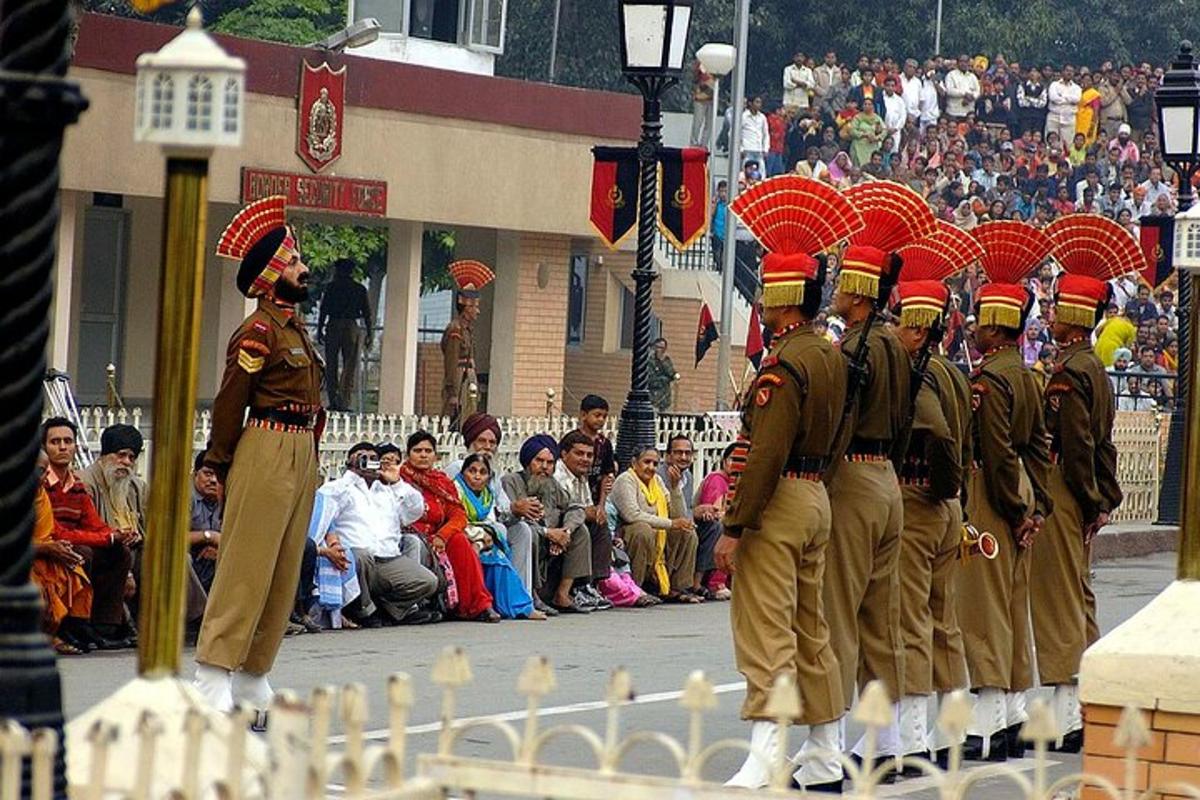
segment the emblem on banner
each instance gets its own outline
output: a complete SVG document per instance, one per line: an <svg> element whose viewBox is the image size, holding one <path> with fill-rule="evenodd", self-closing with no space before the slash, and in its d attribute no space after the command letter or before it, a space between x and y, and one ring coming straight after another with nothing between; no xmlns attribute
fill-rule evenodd
<svg viewBox="0 0 1200 800"><path fill-rule="evenodd" d="M672 199L675 207L681 209L688 209L693 205L694 201L693 195L686 185L681 185L675 192Z"/></svg>
<svg viewBox="0 0 1200 800"><path fill-rule="evenodd" d="M608 192L608 201L611 208L615 209L619 209L625 206L624 196L619 186L613 185Z"/></svg>
<svg viewBox="0 0 1200 800"><path fill-rule="evenodd" d="M296 153L313 172L320 172L341 156L344 125L346 66L334 71L327 62L315 68L306 61L302 61L298 101L298 127Z"/></svg>

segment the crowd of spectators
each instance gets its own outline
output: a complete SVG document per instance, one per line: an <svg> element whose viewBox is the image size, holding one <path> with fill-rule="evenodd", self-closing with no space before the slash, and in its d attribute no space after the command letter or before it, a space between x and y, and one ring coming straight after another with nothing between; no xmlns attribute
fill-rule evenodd
<svg viewBox="0 0 1200 800"><path fill-rule="evenodd" d="M611 441L602 433L609 411L606 400L591 394L582 401L577 428L558 439L546 434L533 435L519 447L520 468L501 475L493 466L502 431L496 419L480 412L463 421L464 459L440 464L435 436L421 430L398 444L361 442L350 447L343 471L317 490L288 634L313 633L329 628L373 628L457 620L493 622L601 612L617 606L643 608L664 603L693 604L730 599L725 577L712 561L729 480L728 461L700 482L693 476L694 449L687 435L672 436L664 453L651 447L636 454L631 468L618 475ZM135 427L114 424L102 433L100 459L78 472L78 428L67 418L53 417L43 423L34 577L45 597L44 627L61 655L136 647L142 545L146 532L146 485L135 473L144 442ZM220 475L204 465L202 452L195 460L189 532L187 631L195 638L221 551L224 487Z"/></svg>
<svg viewBox="0 0 1200 800"><path fill-rule="evenodd" d="M1086 67L1022 64L999 55L918 60L860 56L853 68L831 50L819 61L799 51L784 69L778 92L751 95L737 118L727 107L717 149L727 142L730 125L739 124L742 155L739 190L766 177L792 172L843 188L879 178L902 182L926 198L938 218L968 230L990 220L1022 220L1040 227L1066 213L1094 213L1109 216L1139 239L1141 218L1175 214L1180 175L1164 162L1157 138L1154 93L1164 71L1147 63ZM1139 409L1171 407L1177 356L1174 277L1154 292L1132 275L1113 281L1113 306L1096 333L1098 350L1109 369L1130 374L1113 378L1120 406ZM974 340L974 296L987 278L974 266L952 281L953 307L945 343L948 355L969 368L981 358ZM1043 374L1053 363L1056 351L1048 326L1056 267L1049 263L1027 282L1037 301L1022 342L1026 363ZM707 145L713 79L696 63L693 84L693 142ZM711 233L713 254L720 254L728 225L728 186L721 180L714 200ZM738 224L733 230L740 259L753 265L756 247L749 232ZM824 312L816 324L837 342L842 322Z"/></svg>

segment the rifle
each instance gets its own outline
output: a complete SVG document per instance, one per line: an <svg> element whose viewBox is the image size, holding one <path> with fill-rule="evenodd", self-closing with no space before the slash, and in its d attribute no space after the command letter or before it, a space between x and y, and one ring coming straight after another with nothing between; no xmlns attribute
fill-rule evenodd
<svg viewBox="0 0 1200 800"><path fill-rule="evenodd" d="M880 277L879 293L872 301L871 309L863 324L861 336L856 348L847 365L848 372L847 389L841 416L832 442L830 451L825 460L827 465L832 465L833 456L842 440L846 428L858 402L859 395L867 377L867 363L869 333L881 315L884 308L898 279L902 261L897 255L891 254L888 265Z"/></svg>
<svg viewBox="0 0 1200 800"><path fill-rule="evenodd" d="M935 343L940 342L944 334L945 317L949 307L948 298L943 307L942 314L929 328L927 338L912 363L910 383L909 404L906 420L894 442L890 457L894 464L900 465L907 452L912 427L915 418L916 404L920 389L926 375Z"/></svg>

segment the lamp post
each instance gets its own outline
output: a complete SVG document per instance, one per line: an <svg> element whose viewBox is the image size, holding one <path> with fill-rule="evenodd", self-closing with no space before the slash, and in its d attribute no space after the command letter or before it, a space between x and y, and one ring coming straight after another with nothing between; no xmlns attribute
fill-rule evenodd
<svg viewBox="0 0 1200 800"><path fill-rule="evenodd" d="M1159 137L1163 158L1181 177L1177 208L1181 213L1189 211L1194 199L1191 180L1200 160L1200 72L1189 41L1183 41L1179 52L1154 94L1158 113ZM1181 254L1176 246L1176 259L1179 281L1177 306L1180 312L1178 326L1179 354L1174 408L1171 416L1164 479L1161 484L1158 508L1158 523L1179 525L1181 521L1181 501L1188 502L1189 493L1181 493L1189 471L1186 456L1188 444L1185 433L1191 406L1191 376L1195 374L1191 365L1192 333L1195 329L1191 307L1198 296L1193 276L1179 260ZM1200 517L1183 514L1182 518L1200 522ZM1176 231L1176 243L1180 241L1180 230ZM1186 538L1187 532L1181 528L1181 538ZM1200 446L1199 440L1189 446ZM1184 550L1181 545L1181 565Z"/></svg>
<svg viewBox="0 0 1200 800"><path fill-rule="evenodd" d="M637 448L655 444L655 411L649 399L648 378L653 271L653 257L657 212L658 157L661 144L661 99L665 91L678 83L685 61L687 37L692 15L692 0L620 0L618 8L622 67L627 80L639 89L643 97L642 131L637 150L639 162L639 211L636 262L632 275L635 285L635 315L630 389L622 412L618 431L617 456L619 464L626 466Z"/></svg>
<svg viewBox="0 0 1200 800"><path fill-rule="evenodd" d="M1181 398L1177 398L1177 405L1172 417L1171 434L1175 434L1175 419L1180 418L1182 431L1182 458L1178 459L1181 472L1175 486L1182 491L1179 508L1181 516L1177 577L1181 580L1200 580L1200 463L1196 462L1200 455L1200 392L1189 391ZM1181 309L1187 316L1190 331L1200 330L1200 298L1200 206L1194 206L1177 215L1174 239L1174 262L1180 271L1180 285L1189 284L1191 301ZM1195 376L1200 368L1200 347L1191 346L1179 363L1180 381L1184 375Z"/></svg>

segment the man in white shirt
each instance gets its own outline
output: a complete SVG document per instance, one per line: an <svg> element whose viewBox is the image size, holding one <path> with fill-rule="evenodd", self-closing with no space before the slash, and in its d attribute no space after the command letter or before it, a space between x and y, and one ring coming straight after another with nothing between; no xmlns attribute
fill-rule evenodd
<svg viewBox="0 0 1200 800"><path fill-rule="evenodd" d="M1047 92L1048 98L1048 111L1046 123L1046 136L1053 132L1057 133L1061 142L1070 143L1074 136L1078 106L1083 90L1074 80L1074 67L1068 64L1063 67L1060 78L1050 84Z"/></svg>
<svg viewBox="0 0 1200 800"><path fill-rule="evenodd" d="M815 85L815 77L812 70L806 63L806 56L801 52L796 52L793 57L793 62L786 67L783 72L783 105L796 111L805 110L809 107L809 93Z"/></svg>
<svg viewBox="0 0 1200 800"><path fill-rule="evenodd" d="M1164 195L1171 199L1171 186L1163 181L1162 169L1158 167L1151 167L1148 179L1139 185L1146 191L1145 200L1153 209L1156 205L1159 197Z"/></svg>
<svg viewBox="0 0 1200 800"><path fill-rule="evenodd" d="M946 106L947 117L955 121L960 121L975 110L975 103L981 92L979 81L970 68L970 59L966 54L958 56L956 68L949 71L946 76L944 84L947 99Z"/></svg>
<svg viewBox="0 0 1200 800"><path fill-rule="evenodd" d="M393 445L384 446L383 462L375 445L363 441L350 449L344 475L318 489L314 510L318 531L324 531L326 545L332 537L354 553L361 595L347 609L362 627L377 628L385 624L419 624L440 620L440 613L418 609L418 605L438 590L438 578L421 564L421 541L414 535L403 533L403 528L424 516L425 504L419 491L399 478L400 450Z"/></svg>
<svg viewBox="0 0 1200 800"><path fill-rule="evenodd" d="M908 121L908 111L906 103L903 97L897 93L897 79L893 76L888 76L884 82L884 122L892 140L891 154L899 153L902 134Z"/></svg>
<svg viewBox="0 0 1200 800"><path fill-rule="evenodd" d="M905 60L900 81L901 88L900 92L904 100L909 120L915 125L919 122L920 114L920 95L922 82L918 72L918 64L916 60L910 58Z"/></svg>
<svg viewBox="0 0 1200 800"><path fill-rule="evenodd" d="M760 167L765 168L767 154L770 148L770 140L768 124L766 115L762 113L763 101L761 96L756 95L751 98L742 114L741 144L743 164L751 160L756 160Z"/></svg>
<svg viewBox="0 0 1200 800"><path fill-rule="evenodd" d="M936 124L941 114L936 65L932 60L927 60L925 67L925 73L920 82L919 105L919 130L923 141L927 128Z"/></svg>

